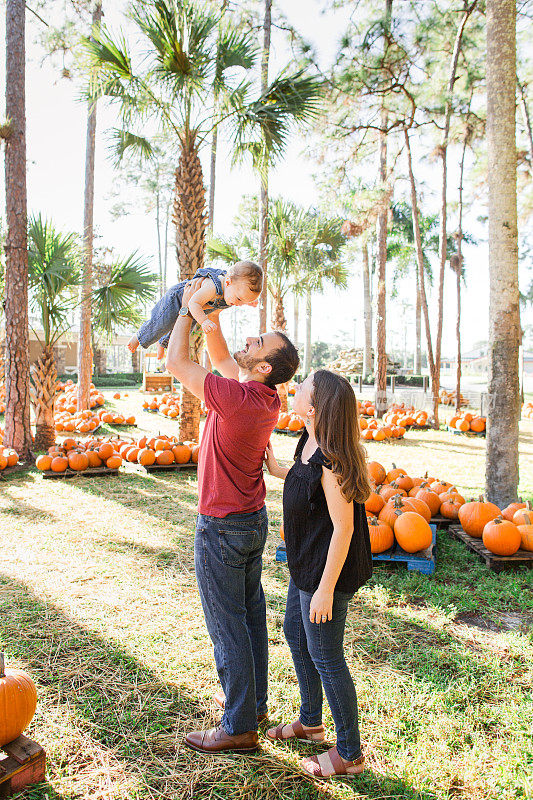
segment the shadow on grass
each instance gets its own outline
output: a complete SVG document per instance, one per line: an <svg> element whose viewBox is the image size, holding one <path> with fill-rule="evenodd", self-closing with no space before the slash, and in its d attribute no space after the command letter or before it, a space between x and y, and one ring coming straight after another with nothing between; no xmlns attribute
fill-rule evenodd
<svg viewBox="0 0 533 800"><path fill-rule="evenodd" d="M37 506L31 504L19 497L14 499L9 496L9 486L5 492L4 497L10 500L10 505L0 506L0 513L17 517L23 517L33 523L37 522L41 523L46 522L54 523L58 520L58 516Z"/></svg>
<svg viewBox="0 0 533 800"><path fill-rule="evenodd" d="M228 755L208 759L183 748L176 749L176 734L195 728L207 727L213 722L205 708L191 693L166 682L122 648L84 627L51 603L43 602L28 586L7 576L0 576L0 591L9 610L0 614L0 634L6 650L30 672L38 685L41 708L34 724L46 727L48 712L53 718L50 735L64 737L47 744L55 753L49 764L53 779L55 769L64 783L73 774L77 784L70 793L61 794L49 783L28 788L22 796L27 800L63 800L78 796L101 798L110 796L119 797L198 798L202 800L213 797L316 798L332 795L327 789L304 777L279 754L264 750L251 757ZM418 790L397 777L369 772L357 779L357 792L373 800L386 796L414 800L438 800L433 793ZM223 783L230 791L217 794ZM30 730L30 735L39 740L39 734ZM102 766L106 780L102 783ZM257 786L256 794L248 793Z"/></svg>

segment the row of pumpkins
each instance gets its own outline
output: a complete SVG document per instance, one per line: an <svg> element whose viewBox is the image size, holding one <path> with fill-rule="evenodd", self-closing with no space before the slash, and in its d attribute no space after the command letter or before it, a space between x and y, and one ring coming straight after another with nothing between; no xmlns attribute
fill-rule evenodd
<svg viewBox="0 0 533 800"><path fill-rule="evenodd" d="M283 412L280 413L276 427L279 430L288 430L293 432L297 432L303 430L305 426L304 420L300 415L293 413Z"/></svg>
<svg viewBox="0 0 533 800"><path fill-rule="evenodd" d="M64 385L64 394L62 394L55 400L55 410L66 411L73 413L77 410L77 396L78 386L71 381L67 381ZM104 395L91 383L90 386L90 409L97 408L104 405L105 401Z"/></svg>
<svg viewBox="0 0 533 800"><path fill-rule="evenodd" d="M178 418L180 411L179 395L171 393L164 393L161 398L155 397L150 400L143 401L143 409L154 412L157 411L165 416L169 418ZM206 414L207 410L204 403L202 401L201 408L201 415Z"/></svg>
<svg viewBox="0 0 533 800"><path fill-rule="evenodd" d="M452 417L449 423L449 427L453 428L460 431L465 432L471 431L479 433L486 431L486 417L471 413L471 411L463 414L457 414Z"/></svg>
<svg viewBox="0 0 533 800"><path fill-rule="evenodd" d="M379 424L377 420L373 419L369 422L363 417L359 417L359 425L362 438L366 440L382 441L403 438L406 432L406 428L402 426L389 424Z"/></svg>
<svg viewBox="0 0 533 800"><path fill-rule="evenodd" d="M530 504L519 502L513 503L503 510L481 498L467 502L452 484L429 476L411 478L403 469L395 467L387 472L379 462L369 462L368 467L373 489L365 504L369 525L372 553L384 552L392 547L395 538L403 549L411 553L426 549L432 543L431 519L440 513L443 517L460 522L464 531L473 537L482 538L486 548L495 554L505 556L512 555L521 548L533 552L533 511Z"/></svg>
<svg viewBox="0 0 533 800"><path fill-rule="evenodd" d="M126 461L146 466L159 465L183 464L191 462L197 463L198 459L199 445L193 442L181 443L174 437L161 435L151 438L143 437L136 442L126 442L118 438L98 438L92 437L86 440L65 439L61 445L56 444L49 448L48 452L38 457L35 466L42 471L65 472L67 468L80 472L90 469L105 467L109 469L117 469Z"/></svg>

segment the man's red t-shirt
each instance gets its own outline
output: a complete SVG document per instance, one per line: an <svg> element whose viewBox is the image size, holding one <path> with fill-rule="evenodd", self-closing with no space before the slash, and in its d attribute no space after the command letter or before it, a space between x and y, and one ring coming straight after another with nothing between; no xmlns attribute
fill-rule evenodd
<svg viewBox="0 0 533 800"><path fill-rule="evenodd" d="M261 509L264 504L266 490L263 475L263 459L266 447L278 419L280 403L277 391L255 381L241 383L237 380L219 377L209 372L204 381L205 405L209 411L200 446L198 471L199 513L215 517L224 517L231 513L250 513Z"/></svg>

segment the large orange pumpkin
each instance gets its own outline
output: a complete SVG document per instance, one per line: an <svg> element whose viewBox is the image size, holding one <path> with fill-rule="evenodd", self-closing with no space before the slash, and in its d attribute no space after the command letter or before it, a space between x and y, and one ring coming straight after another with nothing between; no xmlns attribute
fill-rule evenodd
<svg viewBox="0 0 533 800"><path fill-rule="evenodd" d="M504 509L503 509L501 513L504 518L505 519L512 522L516 512L527 507L525 502L512 502Z"/></svg>
<svg viewBox="0 0 533 800"><path fill-rule="evenodd" d="M370 461L367 466L369 475L374 484L377 485L384 483L386 476L386 469L378 462Z"/></svg>
<svg viewBox="0 0 533 800"><path fill-rule="evenodd" d="M454 498L450 498L442 503L440 510L441 515L448 519L456 520L459 519L459 511L462 504L458 500Z"/></svg>
<svg viewBox="0 0 533 800"><path fill-rule="evenodd" d="M119 455L113 455L107 459L105 463L108 469L118 469L122 464L123 458Z"/></svg>
<svg viewBox="0 0 533 800"><path fill-rule="evenodd" d="M525 509L520 509L514 513L512 521L516 524L519 525L524 525L533 524L533 510L529 501Z"/></svg>
<svg viewBox="0 0 533 800"><path fill-rule="evenodd" d="M386 478L387 483L391 483L395 481L395 479L401 475L405 475L407 474L405 470L397 467L393 463L393 469L387 473Z"/></svg>
<svg viewBox="0 0 533 800"><path fill-rule="evenodd" d="M88 468L89 464L89 460L87 455L85 452L71 451L69 454L68 459L69 467L76 471L82 471Z"/></svg>
<svg viewBox="0 0 533 800"><path fill-rule="evenodd" d="M518 525L517 528L521 536L521 548L530 552L533 552L533 523L528 525Z"/></svg>
<svg viewBox="0 0 533 800"><path fill-rule="evenodd" d="M188 463L191 459L192 452L190 447L187 444L179 443L173 447L172 450L176 463L181 464Z"/></svg>
<svg viewBox="0 0 533 800"><path fill-rule="evenodd" d="M64 456L57 456L52 459L51 466L52 471L60 473L61 472L65 472L68 466L68 459Z"/></svg>
<svg viewBox="0 0 533 800"><path fill-rule="evenodd" d="M50 455L40 455L36 460L36 465L37 469L42 470L48 470L51 468L52 458ZM7 459L6 462L7 464Z"/></svg>
<svg viewBox="0 0 533 800"><path fill-rule="evenodd" d="M409 511L400 515L395 524L394 534L398 543L406 552L413 553L426 549L432 544L432 531L430 526L426 520L419 514L415 512Z"/></svg>
<svg viewBox="0 0 533 800"><path fill-rule="evenodd" d="M394 543L394 534L392 528L385 522L379 521L374 517L369 517L368 522L371 548L371 552L377 554L384 552L392 547Z"/></svg>
<svg viewBox="0 0 533 800"><path fill-rule="evenodd" d="M154 464L156 459L156 455L155 451L149 448L144 448L139 451L138 456L138 463L144 466L150 466Z"/></svg>
<svg viewBox="0 0 533 800"><path fill-rule="evenodd" d="M429 507L424 501L419 498L415 497L407 497L404 501L404 505L406 506L406 510L412 510L418 513L429 523L432 515Z"/></svg>
<svg viewBox="0 0 533 800"><path fill-rule="evenodd" d="M427 504L431 511L432 516L435 516L440 511L441 501L438 494L432 490L423 488L419 488L415 495L415 498L421 499Z"/></svg>
<svg viewBox="0 0 533 800"><path fill-rule="evenodd" d="M286 413L281 413L279 416L277 426L278 429L282 430L286 429L289 423L290 419L290 414Z"/></svg>
<svg viewBox="0 0 533 800"><path fill-rule="evenodd" d="M99 456L103 461L107 461L110 458L115 454L115 449L112 444L107 442L100 445L98 452Z"/></svg>
<svg viewBox="0 0 533 800"><path fill-rule="evenodd" d="M402 489L394 482L391 484L386 484L382 485L379 489L380 496L384 499L385 503L389 501L394 495L399 494L406 497L406 492Z"/></svg>
<svg viewBox="0 0 533 800"><path fill-rule="evenodd" d="M156 463L159 465L169 465L175 462L174 455L172 451L167 449L157 452L156 459Z"/></svg>
<svg viewBox="0 0 533 800"><path fill-rule="evenodd" d="M521 536L517 526L514 523L504 519L503 516L499 515L485 525L482 536L484 546L493 553L502 556L510 556L517 552L521 544Z"/></svg>
<svg viewBox="0 0 533 800"><path fill-rule="evenodd" d="M192 446L191 451L191 455L193 463L198 463L199 459L199 455L200 445L196 444Z"/></svg>
<svg viewBox="0 0 533 800"><path fill-rule="evenodd" d="M373 514L378 514L381 510L385 504L384 498L376 492L372 491L371 492L368 498L365 502L365 510Z"/></svg>
<svg viewBox="0 0 533 800"><path fill-rule="evenodd" d="M481 538L486 524L491 521L501 513L499 508L494 504L489 502L485 502L482 496L477 501L473 501L463 504L459 512L459 519L464 531L470 535L477 538Z"/></svg>
<svg viewBox="0 0 533 800"><path fill-rule="evenodd" d="M37 695L34 683L28 674L20 670L12 669L6 669L4 663L4 656L0 652L0 747L17 739L29 724L35 712L37 701Z"/></svg>

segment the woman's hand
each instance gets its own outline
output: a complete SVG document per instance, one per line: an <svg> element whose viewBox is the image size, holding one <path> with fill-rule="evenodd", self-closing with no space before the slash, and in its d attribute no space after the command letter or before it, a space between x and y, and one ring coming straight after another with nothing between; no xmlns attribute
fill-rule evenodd
<svg viewBox="0 0 533 800"><path fill-rule="evenodd" d="M318 624L322 622L331 621L332 617L333 592L322 588L320 586L313 594L310 605L310 622Z"/></svg>
<svg viewBox="0 0 533 800"><path fill-rule="evenodd" d="M271 441L269 441L266 448L264 459L267 469L269 473L275 475L279 469L279 465L275 457Z"/></svg>

